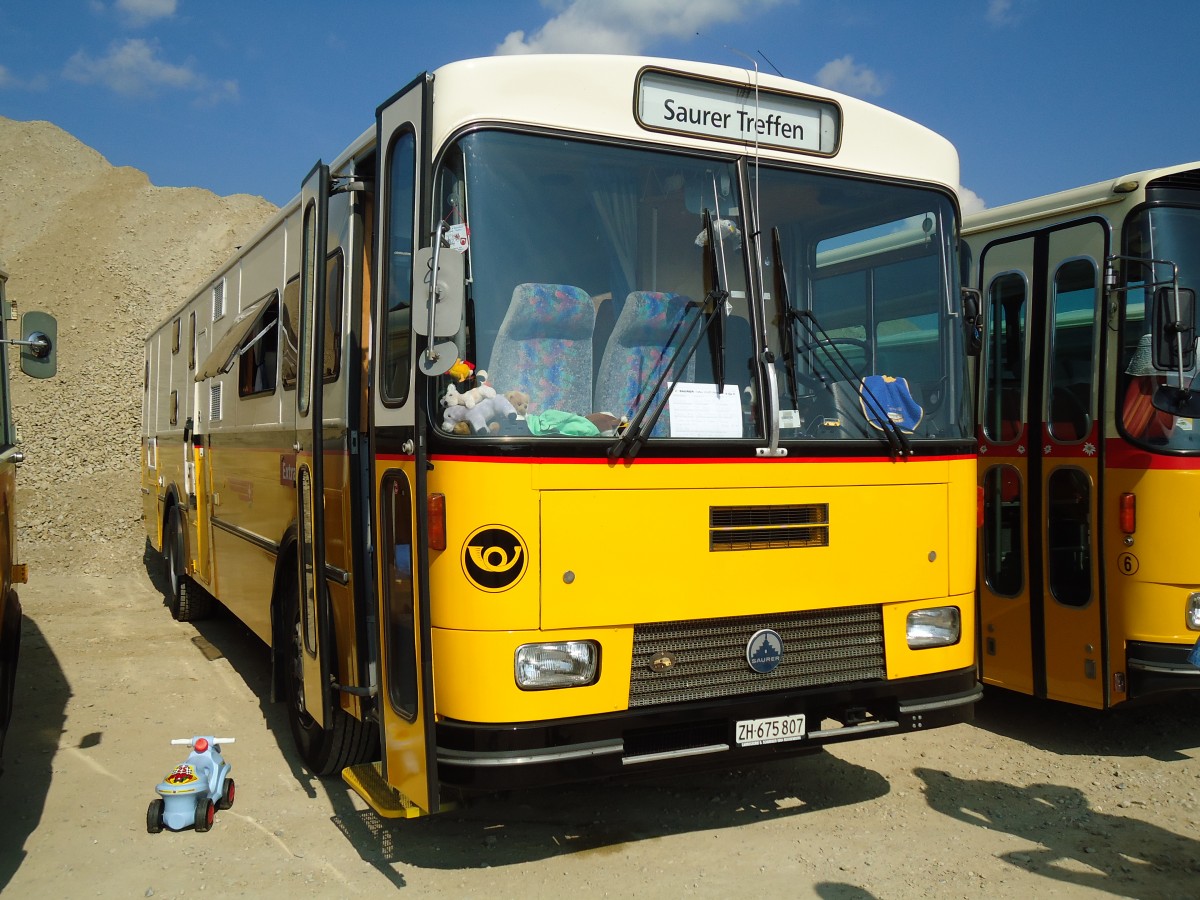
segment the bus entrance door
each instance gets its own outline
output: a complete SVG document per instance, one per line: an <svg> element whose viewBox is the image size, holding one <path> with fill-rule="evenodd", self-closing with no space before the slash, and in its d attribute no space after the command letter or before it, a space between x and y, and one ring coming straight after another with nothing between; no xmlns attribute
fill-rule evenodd
<svg viewBox="0 0 1200 900"><path fill-rule="evenodd" d="M375 369L372 446L376 455L374 507L380 657L378 706L383 747L380 780L387 791L371 789L368 771L348 770L344 776L379 814L391 817L413 817L442 810L437 774L429 590L430 527L425 482L426 450L419 423L423 418L421 382L413 383L412 355L420 344L413 336L412 307L423 300L426 271L414 272L414 251L429 228L421 222L419 173L429 166L422 119L428 83L422 77L378 111L378 145L380 152L374 312L381 354Z"/></svg>
<svg viewBox="0 0 1200 900"><path fill-rule="evenodd" d="M1039 522L1041 534L1045 697L1098 708L1105 706L1105 686L1103 630L1104 605L1098 579L1097 491L1101 437L1097 414L1100 378L1097 366L1103 318L1102 269L1106 253L1106 229L1093 220L1046 233L1044 347L1042 371L1035 377L1045 386L1040 445L1042 513Z"/></svg>
<svg viewBox="0 0 1200 900"><path fill-rule="evenodd" d="M979 425L979 476L984 495L984 521L980 533L979 581L980 665L984 682L1028 694L1034 692L1034 666L1031 624L1034 618L1029 583L1033 561L1028 551L1029 536L1030 432L1025 402L1028 381L1029 273L1032 262L1032 240L1023 240L987 247L981 255L982 279L986 315L985 348L980 358L983 370L979 380L983 395Z"/></svg>
<svg viewBox="0 0 1200 900"><path fill-rule="evenodd" d="M332 722L332 707L329 596L325 578L323 394L321 372L324 336L323 323L326 281L324 274L328 227L329 167L318 161L304 181L301 193L302 222L301 278L295 436L299 573L297 656L303 685L302 698L305 713L321 728Z"/></svg>

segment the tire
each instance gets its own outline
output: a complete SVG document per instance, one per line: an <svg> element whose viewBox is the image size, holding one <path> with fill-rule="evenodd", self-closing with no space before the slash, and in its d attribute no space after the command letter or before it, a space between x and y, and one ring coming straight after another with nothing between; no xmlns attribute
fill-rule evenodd
<svg viewBox="0 0 1200 900"><path fill-rule="evenodd" d="M197 800L197 806L195 820L195 831L203 833L210 830L214 821L215 813L215 807L211 799L205 799Z"/></svg>
<svg viewBox="0 0 1200 900"><path fill-rule="evenodd" d="M331 722L323 729L308 713L304 705L303 664L305 656L301 627L298 579L293 568L283 580L281 597L284 612L282 633L278 637L285 646L284 698L287 704L289 722L295 743L304 763L313 774L320 776L335 774L347 767L375 759L378 749L377 733L372 725L353 718L335 705Z"/></svg>
<svg viewBox="0 0 1200 900"><path fill-rule="evenodd" d="M168 606L175 621L190 622L205 618L211 613L212 599L193 583L186 573L182 521L178 509L173 507L169 513L163 543L168 589Z"/></svg>
<svg viewBox="0 0 1200 900"><path fill-rule="evenodd" d="M163 818L164 808L164 802L161 797L150 802L147 812L147 832L153 834L160 833L163 829L164 822Z"/></svg>
<svg viewBox="0 0 1200 900"><path fill-rule="evenodd" d="M235 784L234 779L226 777L224 784L222 794L216 805L218 810L227 810L231 808L234 802L235 796Z"/></svg>

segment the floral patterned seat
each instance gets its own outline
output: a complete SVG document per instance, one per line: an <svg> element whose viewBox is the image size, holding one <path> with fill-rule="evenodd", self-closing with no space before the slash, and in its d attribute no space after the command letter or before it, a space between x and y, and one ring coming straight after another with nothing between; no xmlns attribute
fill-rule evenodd
<svg viewBox="0 0 1200 900"><path fill-rule="evenodd" d="M609 412L618 417L632 415L643 399L643 392L651 389L665 365L669 366L678 352L691 320L699 311L688 298L674 293L639 291L628 295L602 356L597 376L595 404L597 411ZM656 436L669 435L669 409L665 407L651 434ZM695 360L694 354L681 373L671 375L685 382L694 380Z"/></svg>
<svg viewBox="0 0 1200 900"><path fill-rule="evenodd" d="M592 412L593 332L595 320L595 307L589 294L578 287L558 284L526 283L515 287L507 313L499 328L487 372L492 385L501 393L513 390L523 391L530 396L529 413L557 410L582 415Z"/></svg>

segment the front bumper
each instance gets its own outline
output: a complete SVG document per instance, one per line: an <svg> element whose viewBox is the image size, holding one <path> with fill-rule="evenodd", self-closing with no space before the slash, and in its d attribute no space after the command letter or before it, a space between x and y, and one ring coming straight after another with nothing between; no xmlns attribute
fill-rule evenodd
<svg viewBox="0 0 1200 900"><path fill-rule="evenodd" d="M438 780L445 785L472 790L504 790L596 779L623 774L667 773L733 766L814 752L827 745L881 734L910 732L970 721L982 690L973 667L953 672L900 680L848 683L835 686L629 710L618 713L541 722L492 725L446 720L437 722ZM740 748L734 739L737 721L791 715L806 715L806 736L799 740Z"/></svg>

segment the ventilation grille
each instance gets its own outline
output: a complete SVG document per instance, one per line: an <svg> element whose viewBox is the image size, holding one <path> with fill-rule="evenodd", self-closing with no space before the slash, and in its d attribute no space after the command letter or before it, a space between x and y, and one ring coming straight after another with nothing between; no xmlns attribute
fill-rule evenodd
<svg viewBox="0 0 1200 900"><path fill-rule="evenodd" d="M829 545L829 504L788 505L710 508L710 551L725 551L823 547Z"/></svg>
<svg viewBox="0 0 1200 900"><path fill-rule="evenodd" d="M224 278L215 283L212 289L212 304L213 314L212 316L214 321L222 317L225 312L225 293L226 279Z"/></svg>
<svg viewBox="0 0 1200 900"><path fill-rule="evenodd" d="M210 385L209 421L212 422L220 421L222 417L222 383L218 382Z"/></svg>
<svg viewBox="0 0 1200 900"><path fill-rule="evenodd" d="M1148 183L1147 189L1163 188L1167 189L1171 188L1193 190L1200 190L1200 169L1193 169L1174 173L1154 179Z"/></svg>
<svg viewBox="0 0 1200 900"><path fill-rule="evenodd" d="M650 624L635 626L629 706L636 707L697 701L782 690L825 686L856 681L886 679L886 671L881 606L871 605L772 615ZM777 631L783 640L783 659L776 671L766 675L754 673L745 659L747 644L756 632L766 627ZM666 671L655 672L649 667L652 659L662 653L670 654L674 662Z"/></svg>

